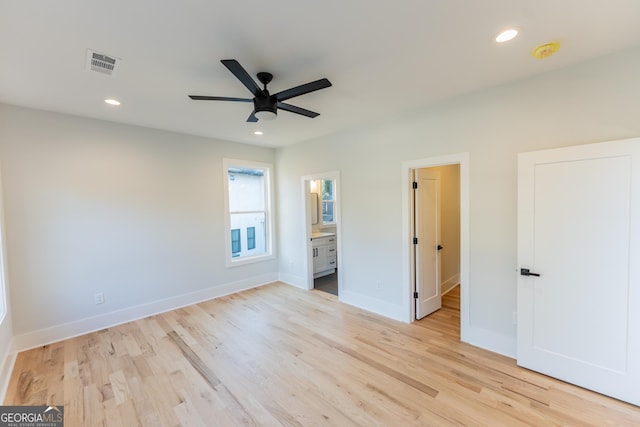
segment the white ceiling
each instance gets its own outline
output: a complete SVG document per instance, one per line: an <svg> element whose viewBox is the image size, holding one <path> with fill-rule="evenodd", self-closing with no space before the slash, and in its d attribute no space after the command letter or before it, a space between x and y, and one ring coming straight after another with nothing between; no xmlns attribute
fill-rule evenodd
<svg viewBox="0 0 640 427"><path fill-rule="evenodd" d="M517 80L640 44L640 0L425 0L377 1L335 0L313 1L297 0L245 1L95 0L22 1L0 0L0 102L227 140L270 146L286 145L404 113L453 96ZM326 76L334 86L286 102L321 113L315 120L282 111L274 122L246 123L252 104L189 100L188 94L251 97L247 89L220 63L220 59L237 59L253 77L257 71L270 71L275 77L268 89L273 93ZM86 51L90 48L122 59L117 75L110 77L85 70ZM536 45L556 40L563 45L557 54L545 60L536 60L529 54ZM500 46L492 40L499 31L512 26L520 28L520 37ZM120 107L110 107L102 101L109 96L123 101ZM264 136L254 136L253 131L264 130Z"/></svg>

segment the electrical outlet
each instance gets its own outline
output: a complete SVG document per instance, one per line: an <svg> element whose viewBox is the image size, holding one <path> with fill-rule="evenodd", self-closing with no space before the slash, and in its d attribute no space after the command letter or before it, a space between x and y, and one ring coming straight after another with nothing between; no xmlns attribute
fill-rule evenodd
<svg viewBox="0 0 640 427"><path fill-rule="evenodd" d="M98 292L94 294L94 302L96 305L103 304L104 304L105 301L103 292Z"/></svg>

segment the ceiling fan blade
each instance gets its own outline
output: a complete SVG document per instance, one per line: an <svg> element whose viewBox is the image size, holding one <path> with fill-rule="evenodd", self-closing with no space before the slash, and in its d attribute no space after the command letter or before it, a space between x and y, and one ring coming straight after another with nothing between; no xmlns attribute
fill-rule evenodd
<svg viewBox="0 0 640 427"><path fill-rule="evenodd" d="M281 102L277 103L278 108L283 110L302 115L312 118L316 117L320 114L306 109L289 104Z"/></svg>
<svg viewBox="0 0 640 427"><path fill-rule="evenodd" d="M248 88L251 93L255 96L263 92L253 79L247 72L239 63L237 60L229 59L220 61Z"/></svg>
<svg viewBox="0 0 640 427"><path fill-rule="evenodd" d="M319 80L305 84L292 88L285 90L274 95L278 101L282 101L305 94L322 89L332 86L331 82L328 79L324 78Z"/></svg>
<svg viewBox="0 0 640 427"><path fill-rule="evenodd" d="M225 97L211 96L207 96L189 95L189 97L193 100L210 100L225 101L246 102L251 102L254 100L247 98L241 98Z"/></svg>
<svg viewBox="0 0 640 427"><path fill-rule="evenodd" d="M248 122L258 122L258 118L255 115L255 109L248 118L247 121Z"/></svg>

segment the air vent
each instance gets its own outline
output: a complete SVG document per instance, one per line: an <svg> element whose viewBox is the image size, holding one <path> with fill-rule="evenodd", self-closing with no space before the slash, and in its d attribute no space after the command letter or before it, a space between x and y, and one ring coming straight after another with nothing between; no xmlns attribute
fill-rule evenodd
<svg viewBox="0 0 640 427"><path fill-rule="evenodd" d="M98 52L89 49L87 52L86 69L108 75L112 75L117 71L117 65L121 59Z"/></svg>

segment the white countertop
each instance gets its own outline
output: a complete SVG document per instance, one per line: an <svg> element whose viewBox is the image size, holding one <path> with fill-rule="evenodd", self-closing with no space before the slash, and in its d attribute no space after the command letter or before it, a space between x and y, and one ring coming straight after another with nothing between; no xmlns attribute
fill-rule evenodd
<svg viewBox="0 0 640 427"><path fill-rule="evenodd" d="M336 233L326 232L315 232L311 234L311 240L319 238L332 237L336 235Z"/></svg>

